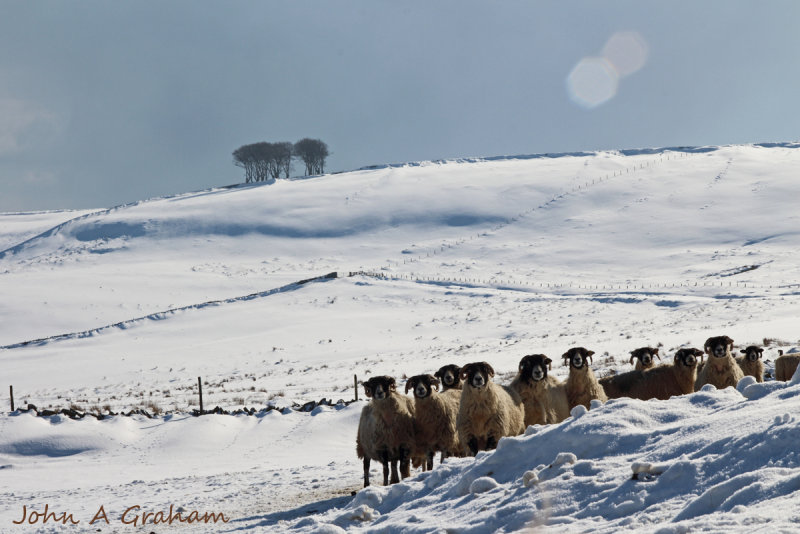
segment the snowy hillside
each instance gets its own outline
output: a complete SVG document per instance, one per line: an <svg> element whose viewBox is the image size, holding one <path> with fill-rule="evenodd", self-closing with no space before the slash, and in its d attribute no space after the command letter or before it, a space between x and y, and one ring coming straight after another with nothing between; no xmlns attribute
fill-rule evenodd
<svg viewBox="0 0 800 534"><path fill-rule="evenodd" d="M594 349L596 373L627 369L630 349L658 344L669 358L680 346L700 346L711 335L729 334L739 347L764 344L768 371L779 352L797 350L800 295L800 216L793 204L799 193L800 143L483 159L391 166L261 186L227 187L97 210L0 215L0 387L13 386L17 406L102 412L144 408L162 415L73 420L61 415L40 418L21 411L0 414L0 502L0 531L60 531L62 524L12 525L28 509L73 513L81 532L103 504L116 533L124 509L136 505L153 512L174 508L223 513L232 520L219 530L383 530L492 532L532 526L567 532L637 529L643 532L762 528L791 530L798 518L783 511L797 488L798 460L791 447L800 432L795 418L800 386L773 382L658 401L614 401L551 427L531 427L524 437L502 441L497 453L455 460L397 486L359 491L361 466L353 449L361 402L301 411L193 417L188 412L199 407L197 377L203 377L205 406L229 410L353 398L353 375L389 374L399 379L453 363L489 360L503 383L510 381L522 356L535 352L557 357L575 344ZM654 464L643 480L631 481L633 463ZM564 379L567 369L557 365L552 373ZM331 273L339 276L295 284Z"/></svg>

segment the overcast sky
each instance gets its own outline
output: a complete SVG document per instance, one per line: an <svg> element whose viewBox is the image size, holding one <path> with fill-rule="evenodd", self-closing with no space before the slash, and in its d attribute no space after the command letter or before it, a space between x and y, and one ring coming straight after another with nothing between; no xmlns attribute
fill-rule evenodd
<svg viewBox="0 0 800 534"><path fill-rule="evenodd" d="M0 211L106 207L155 196L241 182L244 172L232 164L231 151L244 144L260 141L295 141L305 136L325 140L332 151L326 171L350 170L367 165L433 159L606 149L797 140L800 123L800 1L562 1L381 0L271 1L234 0L38 1L0 0Z"/></svg>

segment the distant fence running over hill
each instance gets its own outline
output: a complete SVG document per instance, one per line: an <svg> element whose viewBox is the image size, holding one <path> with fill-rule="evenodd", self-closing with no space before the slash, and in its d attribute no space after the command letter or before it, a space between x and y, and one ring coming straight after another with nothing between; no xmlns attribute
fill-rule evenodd
<svg viewBox="0 0 800 534"><path fill-rule="evenodd" d="M327 274L290 283L280 287L264 291L227 299L210 301L171 309L88 330L57 335L25 341L4 346L0 346L0 350L7 349L13 349L33 345L39 345L54 341L90 337L103 331L114 328L124 328L134 323L146 320L161 320L172 314L184 311L198 309L225 304L251 300L265 297L284 292L295 290L307 284L325 281L337 278L338 272L332 272Z"/></svg>
<svg viewBox="0 0 800 534"><path fill-rule="evenodd" d="M792 282L784 282L773 284L757 284L749 282L729 281L673 281L653 282L635 281L637 282L593 283L517 280L508 279L486 279L467 277L457 277L437 276L413 273L390 273L369 271L349 272L349 277L358 275L383 280L402 280L423 283L463 285L474 287L479 287L525 291L530 291L538 289L604 291L648 290L690 288L708 288L789 289L800 290L800 283Z"/></svg>
<svg viewBox="0 0 800 534"><path fill-rule="evenodd" d="M586 179L583 184L579 184L554 195L550 200L512 216L490 228L425 251L424 255L420 253L408 258L403 259L403 264L412 263L419 261L426 257L431 257L464 244L470 241L490 235L489 232L496 232L516 222L537 212L570 195L584 191L591 186L598 185L619 176L632 174L638 171L652 168L657 164L673 160L686 158L692 155L703 154L717 149L717 147L701 147L697 148L683 147L674 149L651 149L620 151L623 155L629 156L636 155L655 155L659 158L635 164L632 166L601 174L590 180ZM523 159L535 159L549 157L558 157L566 155L589 156L595 153L566 154L505 157L463 160L456 161L472 162ZM385 168L391 168L396 166L389 165ZM387 264L397 263L390 260ZM445 161L430 163L447 163ZM405 164L396 167L411 165Z"/></svg>

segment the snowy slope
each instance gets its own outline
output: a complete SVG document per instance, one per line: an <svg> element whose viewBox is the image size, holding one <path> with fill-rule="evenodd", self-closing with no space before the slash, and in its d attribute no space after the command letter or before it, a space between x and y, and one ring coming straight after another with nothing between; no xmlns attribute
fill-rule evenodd
<svg viewBox="0 0 800 534"><path fill-rule="evenodd" d="M792 516L752 512L742 499L754 491L767 510L778 510L791 495L797 463L786 447L798 429L792 415L797 386L769 383L744 393L708 391L664 402L616 401L551 428L534 429L477 460L459 460L391 489L374 488L349 498L361 480L353 440L362 402L305 413L275 411L253 416L188 416L198 406L197 377L203 377L205 405L229 409L353 398L353 375L390 374L400 379L450 363L490 360L501 382L510 381L522 356L535 351L557 357L574 344L595 349L597 371L625 370L630 349L660 343L668 357L680 346L700 346L709 335L728 334L741 346L768 341L764 356L770 370L778 349L796 350L800 292L800 219L792 204L798 193L799 144L781 144L483 159L392 166L269 185L221 188L94 211L0 215L0 365L3 389L13 384L18 405L103 411L145 407L170 416L72 420L62 416L0 415L0 502L0 532L22 515L22 506L73 511L86 530L103 494L118 517L126 507L222 511L233 518L227 529L392 529L405 524L419 525L418 531L519 529L530 522L563 531L671 528L729 529L749 523L791 530ZM654 462L664 473L642 482L629 481L632 462ZM575 461L547 468L562 453L575 454ZM528 470L542 482L526 487L521 481ZM294 284L333 271L340 277Z"/></svg>

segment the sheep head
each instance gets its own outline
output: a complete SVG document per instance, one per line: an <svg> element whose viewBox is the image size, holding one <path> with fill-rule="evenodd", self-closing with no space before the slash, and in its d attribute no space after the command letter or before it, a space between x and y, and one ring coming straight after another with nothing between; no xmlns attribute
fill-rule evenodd
<svg viewBox="0 0 800 534"><path fill-rule="evenodd" d="M763 354L763 348L753 345L752 345L740 351L743 354L745 354L745 359L749 360L754 362L761 358Z"/></svg>
<svg viewBox="0 0 800 534"><path fill-rule="evenodd" d="M440 383L438 379L432 375L428 374L414 376L408 379L406 383L405 391L407 394L409 390L413 390L415 398L422 399L431 396L433 387L439 392Z"/></svg>
<svg viewBox="0 0 800 534"><path fill-rule="evenodd" d="M366 396L371 397L377 400L381 400L387 397L392 392L396 391L396 386L395 379L389 376L375 376L363 383Z"/></svg>
<svg viewBox="0 0 800 534"><path fill-rule="evenodd" d="M461 368L460 375L461 380L463 380L470 386L476 389L480 389L487 385L495 373L491 365L486 362L478 362L468 364Z"/></svg>
<svg viewBox="0 0 800 534"><path fill-rule="evenodd" d="M461 367L454 364L449 364L440 368L434 375L437 378L441 380L441 383L444 389L459 388L461 379L460 376Z"/></svg>
<svg viewBox="0 0 800 534"><path fill-rule="evenodd" d="M682 348L676 352L673 365L677 366L681 364L687 367L692 367L696 366L698 362L697 358L700 358L701 362L703 359L704 352L695 348Z"/></svg>
<svg viewBox="0 0 800 534"><path fill-rule="evenodd" d="M717 358L722 358L729 354L733 346L733 340L727 336L709 337L703 346L706 353Z"/></svg>
<svg viewBox="0 0 800 534"><path fill-rule="evenodd" d="M589 364L592 360L591 357L594 353L594 352L583 347L575 347L570 349L561 356L565 360L565 365L569 365L571 369L581 370L587 368Z"/></svg>
<svg viewBox="0 0 800 534"><path fill-rule="evenodd" d="M643 347L631 351L630 363L634 364L634 359L638 359L644 369L649 369L655 365L654 357L661 359L659 355L659 348Z"/></svg>
<svg viewBox="0 0 800 534"><path fill-rule="evenodd" d="M520 379L525 382L539 381L545 379L547 376L548 369L551 369L552 360L543 354L525 355L521 360L519 366L519 371Z"/></svg>

